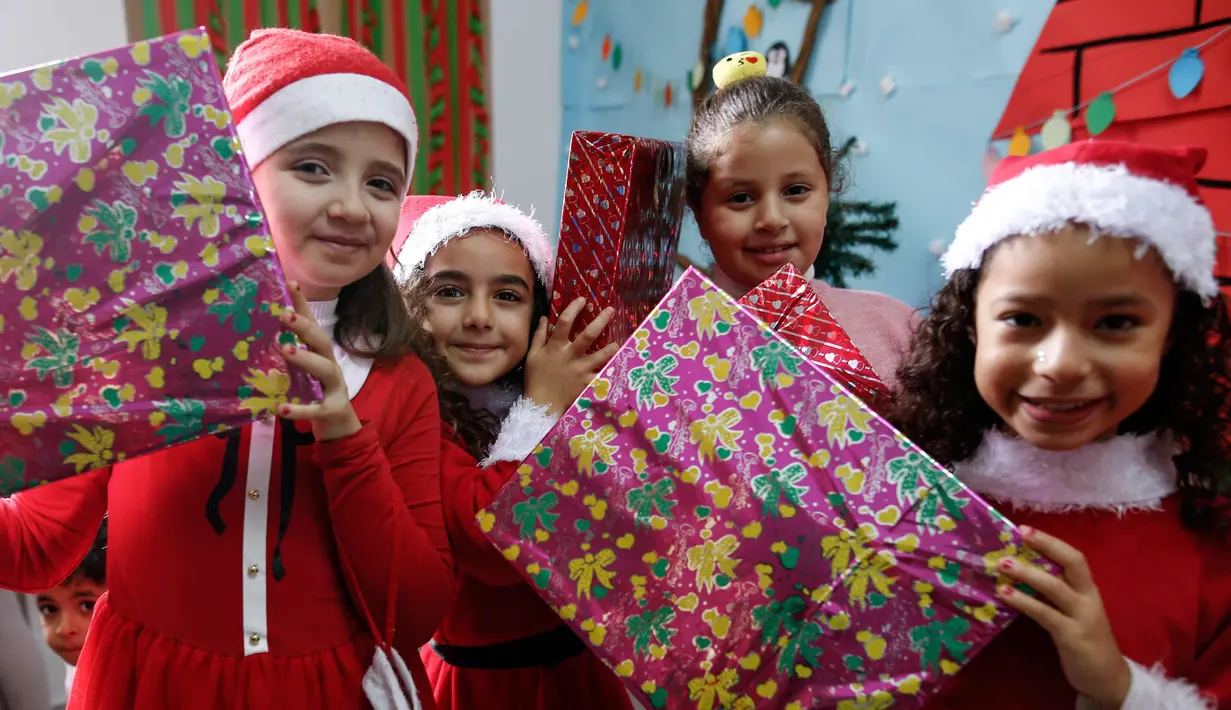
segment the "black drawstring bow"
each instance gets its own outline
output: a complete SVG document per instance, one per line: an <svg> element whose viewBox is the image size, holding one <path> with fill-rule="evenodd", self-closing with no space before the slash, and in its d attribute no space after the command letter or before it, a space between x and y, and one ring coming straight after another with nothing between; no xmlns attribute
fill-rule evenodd
<svg viewBox="0 0 1231 710"><path fill-rule="evenodd" d="M311 431L300 432L290 420L278 419L280 438L280 468L281 481L280 511L277 542L272 559L272 574L275 581L281 581L285 574L281 553L281 544L290 524L294 498L297 473L297 447L312 445L315 440ZM241 430L237 429L215 435L226 442L226 447L220 477L207 500L205 514L208 521L217 534L223 534L227 526L220 513L220 504L234 486L238 477Z"/></svg>

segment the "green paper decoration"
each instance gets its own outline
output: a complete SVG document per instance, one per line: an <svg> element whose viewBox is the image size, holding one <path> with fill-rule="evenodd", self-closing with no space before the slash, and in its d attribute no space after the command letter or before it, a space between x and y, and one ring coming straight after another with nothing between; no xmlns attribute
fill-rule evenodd
<svg viewBox="0 0 1231 710"><path fill-rule="evenodd" d="M1096 136L1102 133L1114 122L1116 110L1112 94L1108 92L1104 92L1087 107L1085 116L1087 128L1091 136Z"/></svg>
<svg viewBox="0 0 1231 710"><path fill-rule="evenodd" d="M616 44L612 54L612 63L613 69L618 71L620 69L622 62L622 47L620 44Z"/></svg>
<svg viewBox="0 0 1231 710"><path fill-rule="evenodd" d="M781 0L767 0L767 4L772 8L777 8L780 4Z"/></svg>

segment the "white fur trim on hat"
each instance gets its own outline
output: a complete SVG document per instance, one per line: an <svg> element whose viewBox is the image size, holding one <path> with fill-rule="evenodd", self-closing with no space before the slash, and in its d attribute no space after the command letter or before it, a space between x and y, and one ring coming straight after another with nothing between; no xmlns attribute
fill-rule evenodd
<svg viewBox="0 0 1231 710"><path fill-rule="evenodd" d="M386 125L399 133L407 143L407 184L413 170L418 140L417 122L413 110L403 93L389 83L364 74L336 73L305 77L278 90L250 111L236 127L245 156L250 167L254 168L280 148L299 138L331 125L348 122L372 122Z"/></svg>
<svg viewBox="0 0 1231 710"><path fill-rule="evenodd" d="M554 256L551 240L539 222L515 207L498 201L483 191L476 191L431 208L418 219L398 254L395 275L399 281L404 281L416 270L424 267L428 258L453 238L481 228L495 228L507 232L522 245L538 278L550 290L554 273Z"/></svg>
<svg viewBox="0 0 1231 710"><path fill-rule="evenodd" d="M1219 293L1214 271L1216 252L1215 230L1210 213L1197 199L1177 185L1136 175L1123 166L1065 163L1036 166L988 190L957 230L955 239L942 258L946 279L959 269L980 267L985 251L1008 237L1057 231L1072 223L1087 224L1101 235L1140 239L1157 250L1179 284L1208 299Z"/></svg>

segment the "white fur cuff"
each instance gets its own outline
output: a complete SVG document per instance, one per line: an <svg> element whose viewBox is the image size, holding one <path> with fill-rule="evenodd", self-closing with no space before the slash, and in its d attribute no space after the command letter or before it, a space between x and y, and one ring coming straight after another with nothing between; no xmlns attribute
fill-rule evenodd
<svg viewBox="0 0 1231 710"><path fill-rule="evenodd" d="M1132 677L1130 690L1121 710L1217 710L1216 704L1202 696L1198 688L1182 680L1169 678L1160 663L1149 669L1129 660Z"/></svg>
<svg viewBox="0 0 1231 710"><path fill-rule="evenodd" d="M553 428L558 419L549 414L546 406L539 405L525 397L521 397L513 404L503 422L498 436L481 465L484 469L500 461L521 461L528 457L534 449Z"/></svg>

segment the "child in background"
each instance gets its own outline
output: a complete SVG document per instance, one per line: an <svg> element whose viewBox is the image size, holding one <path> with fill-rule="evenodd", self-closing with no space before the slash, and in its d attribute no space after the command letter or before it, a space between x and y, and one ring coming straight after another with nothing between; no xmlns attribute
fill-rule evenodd
<svg viewBox="0 0 1231 710"><path fill-rule="evenodd" d="M551 334L545 320L554 263L551 242L539 224L525 214L480 192L457 198L413 197L407 201L399 234L407 235L398 255L399 278L404 278L443 365L441 389L444 430L442 476L446 521L458 571L459 595L434 640L422 653L440 710L483 710L497 707L512 710L619 710L631 706L620 683L480 531L476 517L618 348L615 344L589 356L585 352L612 319L607 309L572 342L567 338L585 302L579 299L565 309Z"/></svg>
<svg viewBox="0 0 1231 710"><path fill-rule="evenodd" d="M70 577L58 585L38 594L36 600L46 643L68 666L65 686L70 693L77 664L98 599L106 592L106 553L107 525L105 517L94 543Z"/></svg>
<svg viewBox="0 0 1231 710"><path fill-rule="evenodd" d="M353 710L434 707L417 651L438 627L454 594L451 557L440 504L440 421L434 380L416 352L422 330L411 320L384 259L394 237L417 146L417 126L406 88L380 60L351 39L282 29L257 30L231 56L223 86L295 305L281 320L305 347L283 346L285 360L321 381L324 399L314 404L278 404L272 417L226 434L203 438L0 500L0 586L38 592L66 579L90 547L105 511L108 516L108 592L97 603L68 706L74 710L273 710ZM392 643L393 659L377 642Z"/></svg>
<svg viewBox="0 0 1231 710"><path fill-rule="evenodd" d="M695 111L687 142L687 201L714 258L711 279L735 298L741 297L789 262L811 280L814 263L822 248L831 192L838 191L837 169L829 129L818 104L805 89L785 79L764 76L764 57L747 67L762 67L759 75L733 81L706 98ZM914 315L910 307L887 296L869 292L834 288L819 279L810 281L815 291L887 386L908 343ZM740 55L733 55L722 62L740 61Z"/></svg>
<svg viewBox="0 0 1231 710"><path fill-rule="evenodd" d="M1199 200L1196 174L1205 160L1203 149L1167 149L1110 141L1089 141L1002 163L943 259L948 279L915 334L910 354L900 369L892 419L904 433L1020 526L1028 546L1014 558L984 560L989 569L1005 575L999 597L1023 614L928 703L928 709L1104 708L1126 710L1231 708L1231 555L1214 493L1231 482L1227 432L1229 354L1213 342L1231 333L1214 278L1215 234L1211 217ZM1053 560L1064 572L1053 577L1031 563L1038 552ZM1037 598L1011 586L1014 581L1038 590Z"/></svg>

